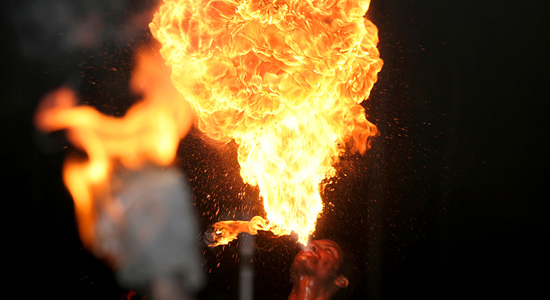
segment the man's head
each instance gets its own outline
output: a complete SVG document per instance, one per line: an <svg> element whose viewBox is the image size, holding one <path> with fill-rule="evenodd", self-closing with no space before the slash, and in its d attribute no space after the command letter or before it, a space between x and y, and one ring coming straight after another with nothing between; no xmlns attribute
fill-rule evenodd
<svg viewBox="0 0 550 300"><path fill-rule="evenodd" d="M349 283L348 279L342 272L342 267L344 263L344 253L340 245L332 240L326 239L313 240L308 247L299 252L295 257L291 267L291 279L294 285L304 278L315 281L319 285L337 292L339 289L347 287Z"/></svg>

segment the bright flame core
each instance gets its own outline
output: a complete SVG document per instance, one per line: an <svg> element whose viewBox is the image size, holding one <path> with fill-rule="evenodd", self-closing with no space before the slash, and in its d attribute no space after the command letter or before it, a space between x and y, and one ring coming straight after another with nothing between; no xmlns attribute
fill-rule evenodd
<svg viewBox="0 0 550 300"><path fill-rule="evenodd" d="M378 42L378 30L372 22L363 17L367 11L371 0L189 0L185 1L165 0L149 25L153 36L162 44L161 53L167 64L172 67L172 84L190 101L198 116L198 127L211 138L225 142L233 140L239 145L238 154L242 177L245 182L259 187L267 217L275 234L297 233L302 244L306 244L309 237L314 231L317 218L323 208L320 192L320 181L335 175L334 165L348 140L352 139L352 150L364 153L369 146L370 138L377 134L376 127L366 119L364 109L360 104L369 95L383 64L376 46Z"/></svg>

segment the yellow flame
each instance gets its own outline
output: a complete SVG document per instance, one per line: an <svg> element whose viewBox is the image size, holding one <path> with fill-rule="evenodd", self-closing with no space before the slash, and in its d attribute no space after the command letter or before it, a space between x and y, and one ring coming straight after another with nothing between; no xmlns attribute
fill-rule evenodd
<svg viewBox="0 0 550 300"><path fill-rule="evenodd" d="M298 233L300 243L305 243L314 230L317 218L323 208L320 192L321 180L335 175L334 165L349 139L353 142L352 149L364 153L369 146L370 137L377 135L376 127L366 119L364 110L360 103L368 97L383 64L376 46L378 42L378 31L375 25L365 17L370 1L322 0L164 0L149 26L153 35L162 44L161 53L167 64L172 67L172 83L191 103L198 117L198 127L210 137L222 141L235 140L239 146L238 155L242 177L245 182L259 187L269 222L276 228L276 234Z"/></svg>
<svg viewBox="0 0 550 300"><path fill-rule="evenodd" d="M78 100L74 91L64 87L57 89L45 97L38 108L35 118L36 127L46 132L65 130L73 145L83 150L87 155L86 159L70 157L66 160L64 167L64 181L74 200L81 239L86 246L92 246L96 243L95 234L96 201L110 201L109 176L117 163L128 169L137 169L151 163L163 166L171 164L175 157L179 140L184 137L192 125L193 117L189 105L182 96L170 83L170 70L158 55L158 48L153 51L143 51L138 53L136 65L130 84L134 92L143 94L143 99L131 107L122 118L118 118L102 114L93 107L77 104Z"/></svg>

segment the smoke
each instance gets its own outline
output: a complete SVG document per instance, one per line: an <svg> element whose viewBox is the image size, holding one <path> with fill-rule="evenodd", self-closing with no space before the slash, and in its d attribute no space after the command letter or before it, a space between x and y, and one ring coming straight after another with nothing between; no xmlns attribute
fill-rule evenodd
<svg viewBox="0 0 550 300"><path fill-rule="evenodd" d="M186 178L178 171L168 169L152 168L134 172L126 170L118 170L111 183L115 189L113 193L114 204L107 201L100 201L99 214L96 226L98 242L94 247L95 256L109 259L117 266L116 273L119 283L126 287L152 293L153 299L186 299L185 295L192 295L205 285L205 275L202 266L203 260L197 247L198 225L192 202L191 193L186 183Z"/></svg>
<svg viewBox="0 0 550 300"><path fill-rule="evenodd" d="M35 60L57 60L64 59L68 53L87 51L92 53L101 49L102 45L108 44L116 46L131 44L144 32L148 30L147 24L149 23L158 4L158 0L142 0L136 1L114 0L43 0L41 1L12 1L7 4L8 18L7 22L17 31L18 41L17 46L25 58Z"/></svg>

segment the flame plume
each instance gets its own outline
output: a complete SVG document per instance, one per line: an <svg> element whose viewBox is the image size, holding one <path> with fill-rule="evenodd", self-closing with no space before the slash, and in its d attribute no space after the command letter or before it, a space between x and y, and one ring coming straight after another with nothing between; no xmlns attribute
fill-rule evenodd
<svg viewBox="0 0 550 300"><path fill-rule="evenodd" d="M334 164L345 149L347 141L352 140L351 149L362 154L369 148L370 138L377 134L376 126L369 122L360 103L368 97L383 63L379 56L377 27L365 17L371 0L193 0L164 0L149 26L153 35L162 44L161 53L166 62L172 69L172 83L190 102L198 117L198 126L208 137L225 142L233 140L239 145L238 154L242 177L245 182L259 187L270 228L276 234L289 234L294 231L303 245L314 231L317 218L323 208L320 190L322 180L335 175Z"/></svg>
<svg viewBox="0 0 550 300"><path fill-rule="evenodd" d="M86 105L80 105L75 92L68 88L62 87L47 95L39 105L35 118L36 127L45 132L65 130L70 142L84 153L70 157L64 162L63 179L74 201L79 233L84 246L94 255L113 267L117 281L122 287L150 293L153 299L187 299L203 287L205 280L200 256L195 239L198 233L191 201L191 195L184 180L184 175L172 166L180 140L186 135L193 123L194 116L190 106L170 82L170 71L159 54L158 43L137 51L135 66L129 86L135 94L141 95L142 99L130 107L122 117L115 117L103 114L94 108Z"/></svg>
<svg viewBox="0 0 550 300"><path fill-rule="evenodd" d="M91 248L98 248L96 225L98 201L106 201L103 204L116 220L121 218L117 212L115 201L111 197L112 190L109 183L113 170L118 165L131 170L138 170L150 165L169 166L175 158L179 142L187 133L192 125L194 117L188 104L169 82L170 69L165 67L157 51L143 51L137 53L136 66L130 84L134 92L143 94L143 99L131 107L123 117L119 118L103 114L93 107L78 104L78 100L74 91L65 87L60 88L45 96L37 110L35 121L37 127L46 132L65 130L72 144L86 152L88 158L67 157L63 171L64 181L74 199L80 237L85 245Z"/></svg>

